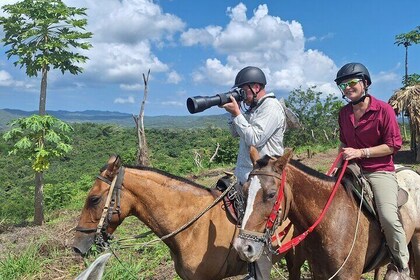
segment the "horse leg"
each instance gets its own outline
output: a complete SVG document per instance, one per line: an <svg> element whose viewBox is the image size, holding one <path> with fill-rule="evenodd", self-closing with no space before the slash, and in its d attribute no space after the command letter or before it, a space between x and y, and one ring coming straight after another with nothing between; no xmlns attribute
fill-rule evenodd
<svg viewBox="0 0 420 280"><path fill-rule="evenodd" d="M409 262L411 269L412 274L414 271L415 279L420 279L420 232L416 232L413 236L410 243L410 260Z"/></svg>
<svg viewBox="0 0 420 280"><path fill-rule="evenodd" d="M304 256L304 251L302 246L297 246L292 250L287 253L285 257L286 259L287 266L289 273L289 279L292 280L300 280L301 272L301 268L305 261L306 260Z"/></svg>

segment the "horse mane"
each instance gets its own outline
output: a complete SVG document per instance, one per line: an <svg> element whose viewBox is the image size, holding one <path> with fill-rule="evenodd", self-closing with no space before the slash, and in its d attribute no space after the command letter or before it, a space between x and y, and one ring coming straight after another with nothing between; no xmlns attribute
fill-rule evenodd
<svg viewBox="0 0 420 280"><path fill-rule="evenodd" d="M211 189L195 182L186 178L172 174L168 172L155 168L142 165L138 165L134 166L125 166L126 168L130 168L139 170L150 171L155 172L160 174L171 178L177 180L194 186L202 189L210 191Z"/></svg>
<svg viewBox="0 0 420 280"><path fill-rule="evenodd" d="M297 160L291 159L289 163L295 167L303 171L309 175L310 175L319 179L330 182L335 182L337 178L329 176L314 169L304 164Z"/></svg>
<svg viewBox="0 0 420 280"><path fill-rule="evenodd" d="M289 164L290 164L308 174L316 178L330 182L337 180L333 177L331 177L311 168L297 160L291 159L290 158ZM268 165L269 162L272 157L265 155L256 162L259 168L262 168Z"/></svg>

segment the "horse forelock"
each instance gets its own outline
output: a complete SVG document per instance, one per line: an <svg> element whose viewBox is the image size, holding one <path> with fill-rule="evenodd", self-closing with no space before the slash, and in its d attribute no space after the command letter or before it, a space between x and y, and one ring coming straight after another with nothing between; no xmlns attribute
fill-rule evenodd
<svg viewBox="0 0 420 280"><path fill-rule="evenodd" d="M267 166L268 166L268 165L271 159L272 161L273 159L273 157L266 155L264 156L258 160L257 160L255 168L263 168ZM278 156L274 157L277 158L277 157Z"/></svg>

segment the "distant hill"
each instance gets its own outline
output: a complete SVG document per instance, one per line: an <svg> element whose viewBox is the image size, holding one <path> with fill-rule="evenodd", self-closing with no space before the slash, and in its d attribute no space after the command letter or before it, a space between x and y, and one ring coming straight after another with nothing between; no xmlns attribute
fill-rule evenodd
<svg viewBox="0 0 420 280"><path fill-rule="evenodd" d="M195 115L187 116L155 116L151 117L145 116L144 121L146 128L157 128L161 129L166 128L199 128L214 127L227 128L227 114L221 114L223 115L200 116ZM58 111L47 111L47 113L64 121L71 123L89 122L96 123L105 123L116 124L127 127L134 127L134 121L131 114L116 112L91 110L71 112L60 110ZM11 121L17 118L28 116L39 113L36 111L25 111L13 109L0 109L0 131L8 128L7 124Z"/></svg>

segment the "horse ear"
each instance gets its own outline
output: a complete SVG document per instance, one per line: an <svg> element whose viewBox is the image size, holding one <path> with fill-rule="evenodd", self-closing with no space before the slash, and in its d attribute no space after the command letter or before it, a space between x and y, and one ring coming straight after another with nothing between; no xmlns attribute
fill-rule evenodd
<svg viewBox="0 0 420 280"><path fill-rule="evenodd" d="M256 164L256 163L259 159L260 158L258 150L253 146L250 146L250 158L255 168Z"/></svg>
<svg viewBox="0 0 420 280"><path fill-rule="evenodd" d="M275 168L281 171L283 170L290 160L292 158L293 154L293 149L289 148L287 149L286 149L283 155L284 156L279 157L276 162L275 164Z"/></svg>
<svg viewBox="0 0 420 280"><path fill-rule="evenodd" d="M107 172L106 172L108 176L113 177L114 177L121 165L121 159L119 155L114 155L110 157L107 164Z"/></svg>

